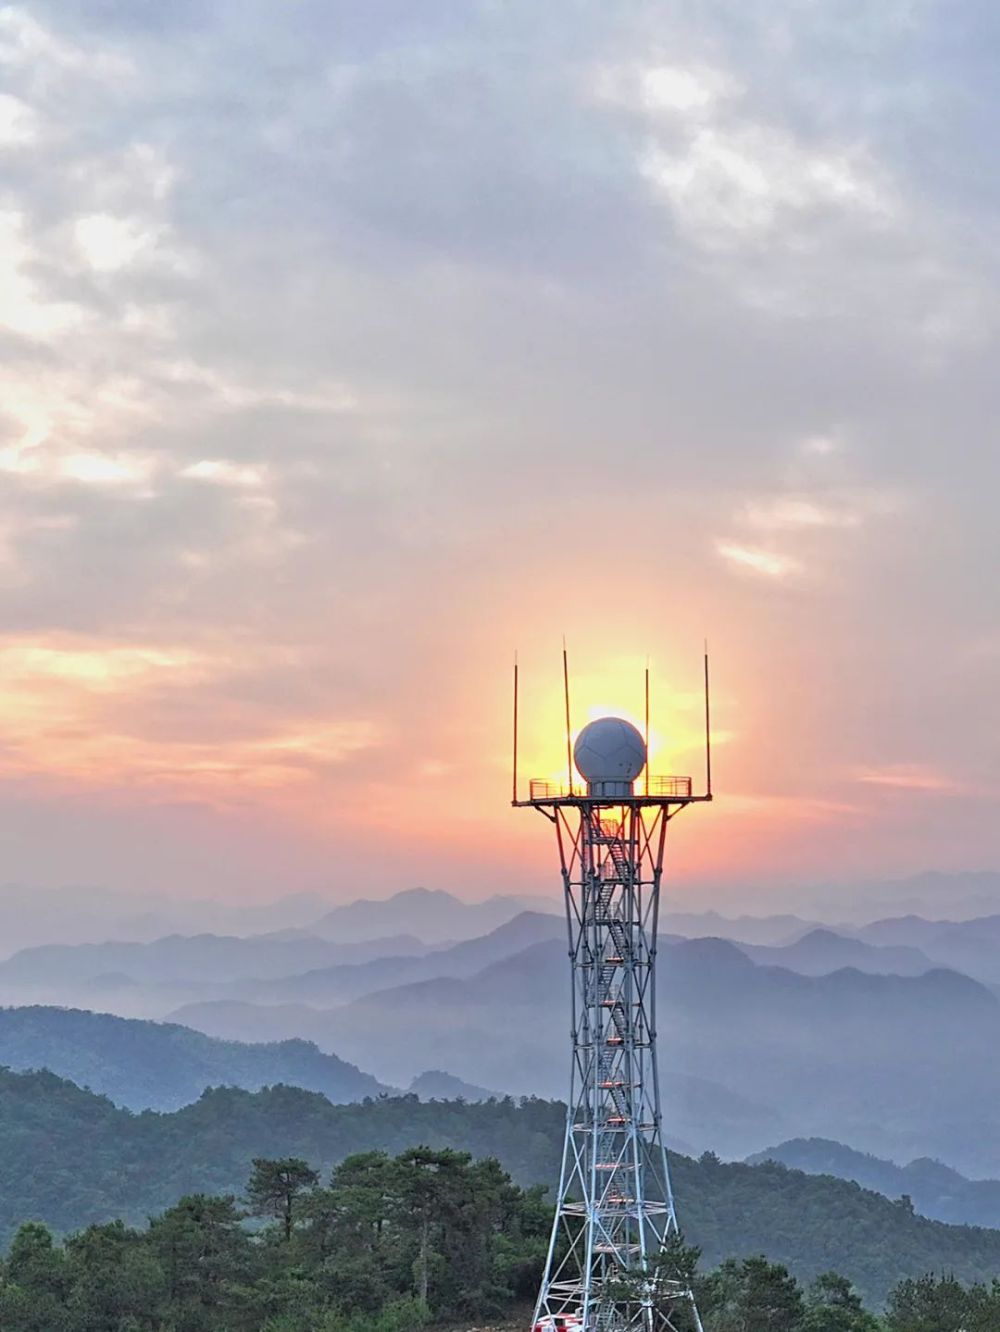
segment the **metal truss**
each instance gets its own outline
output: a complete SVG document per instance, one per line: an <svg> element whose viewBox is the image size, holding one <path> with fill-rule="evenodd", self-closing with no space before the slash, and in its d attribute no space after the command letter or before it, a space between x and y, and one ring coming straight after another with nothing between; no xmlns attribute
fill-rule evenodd
<svg viewBox="0 0 1000 1332"><path fill-rule="evenodd" d="M575 795L523 802L540 809L556 827L566 903L572 980L572 1070L564 1151L556 1215L533 1326L545 1329L579 1328L581 1332L703 1332L691 1289L657 1264L678 1229L662 1132L662 1112L656 1055L655 982L660 885L668 820L691 799L647 795L610 804Z"/></svg>

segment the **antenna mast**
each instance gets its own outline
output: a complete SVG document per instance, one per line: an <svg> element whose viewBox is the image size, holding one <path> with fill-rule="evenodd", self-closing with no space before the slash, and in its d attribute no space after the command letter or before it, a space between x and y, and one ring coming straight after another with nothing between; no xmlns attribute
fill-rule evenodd
<svg viewBox="0 0 1000 1332"><path fill-rule="evenodd" d="M516 806L518 800L518 689L519 685L518 676L518 655L515 649L513 669L513 752L512 775L512 794L513 802Z"/></svg>
<svg viewBox="0 0 1000 1332"><path fill-rule="evenodd" d="M565 637L563 637L563 668L564 688L566 744L568 785L569 795L573 795L574 786L570 712L570 702L567 647Z"/></svg>
<svg viewBox="0 0 1000 1332"><path fill-rule="evenodd" d="M690 776L639 776L648 766L650 719L649 666L645 675L645 736L619 716L590 721L577 738L578 769L583 785L574 787L567 650L563 643L563 676L569 788L532 778L528 798L514 804L539 810L556 828L570 944L572 1057L564 1155L551 1239L532 1325L541 1332L703 1332L687 1273L664 1264L679 1233L663 1134L654 1001L660 893L668 821L689 805L710 800L712 792L694 795ZM708 656L705 651L706 737L708 725Z"/></svg>
<svg viewBox="0 0 1000 1332"><path fill-rule="evenodd" d="M706 779L706 795L710 799L712 794L711 738L709 658L707 639L704 646L704 699L705 733Z"/></svg>
<svg viewBox="0 0 1000 1332"><path fill-rule="evenodd" d="M649 753L650 731L650 679L649 658L647 655L645 671L645 700L644 737L647 760L644 769L644 792L648 797L649 791Z"/></svg>

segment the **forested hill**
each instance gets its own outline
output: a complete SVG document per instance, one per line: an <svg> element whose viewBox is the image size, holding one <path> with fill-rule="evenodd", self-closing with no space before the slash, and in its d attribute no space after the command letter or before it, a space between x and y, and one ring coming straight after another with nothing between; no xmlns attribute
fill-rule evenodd
<svg viewBox="0 0 1000 1332"><path fill-rule="evenodd" d="M809 1176L774 1162L754 1166L672 1157L674 1186L682 1225L688 1239L702 1248L706 1265L713 1266L729 1254L748 1255L764 1253L800 1277L811 1279L824 1270L843 1270L872 1304L880 1304L896 1281L932 1271L950 1273L962 1280L989 1281L1000 1275L1000 1230L942 1224L918 1215L906 1201L893 1201L850 1182L823 1176Z"/></svg>
<svg viewBox="0 0 1000 1332"><path fill-rule="evenodd" d="M816 1138L791 1140L747 1158L748 1165L771 1160L810 1174L826 1174L857 1182L861 1186L895 1198L907 1195L922 1215L954 1224L1000 1227L1000 1180L971 1180L938 1161L926 1158L915 1160L904 1166L850 1148L838 1142Z"/></svg>
<svg viewBox="0 0 1000 1332"><path fill-rule="evenodd" d="M308 1041L298 1039L261 1043L222 1040L179 1025L48 1006L0 1008L0 1065L19 1070L50 1069L81 1086L109 1096L116 1104L133 1109L175 1110L197 1099L206 1086L229 1085L253 1090L282 1081L322 1093L335 1101L359 1100L388 1090L372 1076Z"/></svg>
<svg viewBox="0 0 1000 1332"><path fill-rule="evenodd" d="M0 1241L8 1243L18 1222L40 1219L61 1232L117 1217L137 1225L191 1192L240 1194L254 1157L301 1156L325 1173L345 1155L377 1147L396 1153L418 1143L498 1157L520 1183L553 1182L562 1141L564 1108L558 1102L421 1102L410 1096L336 1106L319 1094L282 1086L253 1093L230 1088L206 1092L199 1101L174 1113L130 1113L49 1073L17 1074L0 1069ZM951 1272L966 1282L1000 1276L1000 1231L950 1226L917 1216L909 1208L843 1180L805 1175L777 1164L753 1166L675 1157L672 1162L678 1204L687 1238L702 1247L707 1266L725 1257L765 1253L805 1280L832 1268L853 1279L868 1299L878 1303L898 1280L933 1270Z"/></svg>
<svg viewBox="0 0 1000 1332"><path fill-rule="evenodd" d="M47 1071L19 1074L0 1068L0 1245L6 1245L16 1225L27 1218L44 1221L60 1233L116 1217L137 1225L187 1194L239 1192L254 1157L301 1156L324 1172L347 1155L377 1147L397 1154L414 1144L461 1149L477 1157L498 1156L520 1183L550 1182L557 1169L566 1110L557 1102L530 1101L519 1107L512 1102L420 1102L416 1095L338 1106L319 1094L282 1084L254 1093L235 1088L208 1089L198 1100L173 1113L131 1113Z"/></svg>

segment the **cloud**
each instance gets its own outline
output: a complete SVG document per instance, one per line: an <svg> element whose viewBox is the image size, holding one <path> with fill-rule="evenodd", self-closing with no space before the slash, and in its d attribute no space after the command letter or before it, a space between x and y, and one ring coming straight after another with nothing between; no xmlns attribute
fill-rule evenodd
<svg viewBox="0 0 1000 1332"><path fill-rule="evenodd" d="M887 172L863 140L812 139L801 131L761 119L752 104L747 84L726 68L698 63L601 68L595 80L597 98L631 109L644 122L645 136L637 155L637 168L657 199L668 208L680 233L695 247L723 251L767 243L798 246L814 244L805 228L822 235L837 216L856 225L884 229L894 221L900 205Z"/></svg>
<svg viewBox="0 0 1000 1332"><path fill-rule="evenodd" d="M218 484L256 488L264 483L264 474L260 468L247 465L239 465L227 460L211 459L203 459L182 469L180 473L182 477L213 482Z"/></svg>
<svg viewBox="0 0 1000 1332"><path fill-rule="evenodd" d="M79 218L74 225L74 239L86 263L97 273L113 272L135 263L143 255L156 247L156 233L148 230L138 220L97 213Z"/></svg>
<svg viewBox="0 0 1000 1332"><path fill-rule="evenodd" d="M962 786L947 774L932 767L922 765L899 763L874 767L863 767L856 770L853 775L856 781L864 784L887 787L906 792L925 792L929 794L959 794Z"/></svg>
<svg viewBox="0 0 1000 1332"><path fill-rule="evenodd" d="M713 114L720 100L738 94L742 89L727 71L700 63L686 65L657 64L653 65L600 66L594 77L594 92L597 99L654 117L704 118Z"/></svg>
<svg viewBox="0 0 1000 1332"><path fill-rule="evenodd" d="M740 570L774 579L783 579L797 570L796 562L789 557L776 552L759 548L737 545L727 542L718 542L715 547L719 555L725 560Z"/></svg>
<svg viewBox="0 0 1000 1332"><path fill-rule="evenodd" d="M996 617L989 570L995 563L995 233L989 79L973 36L984 15L942 44L943 17L926 10L800 7L793 17L751 0L736 24L725 6L586 6L572 26L544 5L338 7L307 0L279 19L273 6L39 3L0 10L0 156L0 593L7 644L58 654L9 660L7 782L81 793L102 830L135 792L217 809L230 796L311 828L310 875L352 837L359 807L381 810L385 862L419 871L392 819L409 819L435 873L449 836L438 780L400 811L386 792L387 773L447 772L462 788L463 882L511 836L502 784L509 703L497 662L565 631L617 689L607 654L663 659L664 695L690 692L685 664L706 632L721 645L720 829L725 787L761 797L810 775L802 799L821 811L867 760L871 717L879 720L879 771L907 765L913 725L928 726L948 771L991 729L989 662L968 656L958 676L941 644L978 640ZM884 701L864 660L866 646L903 679L917 721ZM826 875L844 848L818 824L807 853ZM865 854L906 856L868 833ZM75 652L108 675L71 674ZM988 828L973 843L984 862L994 852ZM676 702L675 739L695 726ZM768 747L792 732L793 753Z"/></svg>
<svg viewBox="0 0 1000 1332"><path fill-rule="evenodd" d="M84 313L79 306L69 302L48 299L29 273L37 257L27 238L28 227L25 216L16 209L0 210L0 327L32 339L47 340L80 323Z"/></svg>
<svg viewBox="0 0 1000 1332"><path fill-rule="evenodd" d="M857 148L807 149L786 135L761 125L729 129L701 128L677 150L652 143L641 158L641 171L656 194L666 201L682 231L699 246L727 248L773 240L784 241L791 225L800 233L803 222L817 223L832 209L883 226L893 215L888 193L863 150Z"/></svg>
<svg viewBox="0 0 1000 1332"><path fill-rule="evenodd" d="M746 521L750 526L769 531L791 530L819 528L856 528L862 522L862 513L856 508L852 508L847 505L840 506L807 496L786 495L766 499L749 501L746 506Z"/></svg>
<svg viewBox="0 0 1000 1332"><path fill-rule="evenodd" d="M38 138L38 129L37 118L31 107L20 99L4 92L0 97L0 149L21 148L31 144Z"/></svg>
<svg viewBox="0 0 1000 1332"><path fill-rule="evenodd" d="M316 781L321 775L380 742L379 727L364 719L303 718L277 725L263 711L223 708L211 736L204 735L202 717L192 718L193 726L178 725L176 711L168 734L159 733L159 714L171 715L171 697L195 689L210 695L219 690L238 691L250 668L224 651L172 646L19 639L8 638L0 646L0 713L3 717L3 740L0 746L0 778L23 777L113 790L133 783L154 799L179 788L189 797L225 802L227 787L235 799L246 789L274 789Z"/></svg>

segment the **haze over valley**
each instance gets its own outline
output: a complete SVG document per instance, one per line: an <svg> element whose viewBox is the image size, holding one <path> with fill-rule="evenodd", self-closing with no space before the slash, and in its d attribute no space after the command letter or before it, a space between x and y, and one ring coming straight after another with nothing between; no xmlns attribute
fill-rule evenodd
<svg viewBox="0 0 1000 1332"><path fill-rule="evenodd" d="M286 1080L344 1101L421 1086L469 1089L471 1094L560 1097L566 1089L566 926L557 897L501 896L476 904L431 890L408 890L384 900L363 900L333 909L295 899L282 929L280 903L253 911L245 925L268 924L266 932L171 934L150 940L47 944L16 950L0 962L0 1062L16 1070L44 1067L132 1108L176 1109L213 1084L255 1088ZM907 915L859 924L823 924L789 915L731 918L667 912L663 921L658 1008L668 1135L679 1151L712 1150L735 1160L789 1139L825 1139L902 1163L929 1156L973 1178L1000 1176L1000 1071L977 1054L1000 1040L1000 915L950 922Z"/></svg>

